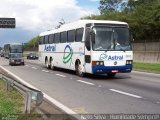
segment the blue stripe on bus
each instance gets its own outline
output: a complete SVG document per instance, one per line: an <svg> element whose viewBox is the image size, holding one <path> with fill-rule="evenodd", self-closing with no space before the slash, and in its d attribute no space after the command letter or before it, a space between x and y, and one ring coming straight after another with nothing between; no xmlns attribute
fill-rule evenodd
<svg viewBox="0 0 160 120"><path fill-rule="evenodd" d="M98 65L100 66L92 66L92 73L95 74L99 74L112 73L112 70L117 70L119 74L120 73L127 73L132 71L132 65L117 66L102 66Z"/></svg>

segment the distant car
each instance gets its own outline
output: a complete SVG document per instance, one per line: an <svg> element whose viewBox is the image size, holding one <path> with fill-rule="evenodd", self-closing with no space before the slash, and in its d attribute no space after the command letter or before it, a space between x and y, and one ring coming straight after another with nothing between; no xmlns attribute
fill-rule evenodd
<svg viewBox="0 0 160 120"><path fill-rule="evenodd" d="M4 57L4 52L5 51L1 50L0 55L2 57Z"/></svg>
<svg viewBox="0 0 160 120"><path fill-rule="evenodd" d="M38 55L35 53L30 53L27 55L27 59L38 59Z"/></svg>

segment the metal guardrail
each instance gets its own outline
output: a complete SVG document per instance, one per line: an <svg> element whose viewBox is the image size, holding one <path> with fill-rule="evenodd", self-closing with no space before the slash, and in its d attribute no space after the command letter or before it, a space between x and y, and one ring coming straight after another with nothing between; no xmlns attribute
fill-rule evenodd
<svg viewBox="0 0 160 120"><path fill-rule="evenodd" d="M42 103L43 99L43 93L40 91L29 87L17 81L7 77L1 74L0 73L0 77L5 83L5 90L7 91L9 90L11 86L17 89L25 98L25 100L24 113L30 113L31 107L31 102L34 101L35 101L36 105L37 106L38 106Z"/></svg>

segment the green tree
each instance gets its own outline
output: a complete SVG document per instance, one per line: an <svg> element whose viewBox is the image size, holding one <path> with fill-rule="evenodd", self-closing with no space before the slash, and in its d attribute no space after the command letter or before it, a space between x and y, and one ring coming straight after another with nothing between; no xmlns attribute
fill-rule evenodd
<svg viewBox="0 0 160 120"><path fill-rule="evenodd" d="M139 0L138 2L137 0L136 6L134 8L133 12L132 12L130 17L128 17L127 21L130 25L131 27L134 31L135 37L140 40L148 39L159 39L160 37L159 33L160 29L159 27L160 25L160 1L158 0Z"/></svg>
<svg viewBox="0 0 160 120"><path fill-rule="evenodd" d="M24 46L24 48L38 47L39 41L40 40L38 35L37 37L35 37L28 41Z"/></svg>
<svg viewBox="0 0 160 120"><path fill-rule="evenodd" d="M121 10L123 8L125 7L123 6L127 5L124 3L127 3L123 0L100 0L100 5L98 9L99 9L101 14L107 14L105 13L115 12Z"/></svg>
<svg viewBox="0 0 160 120"><path fill-rule="evenodd" d="M133 34L135 38L135 40L139 41L142 40L153 40L160 39L160 0L128 0L128 1L124 3L125 0L100 0L100 5L99 9L101 13L100 15L93 15L84 17L83 19L89 19L108 20L114 20L123 21L128 23Z"/></svg>

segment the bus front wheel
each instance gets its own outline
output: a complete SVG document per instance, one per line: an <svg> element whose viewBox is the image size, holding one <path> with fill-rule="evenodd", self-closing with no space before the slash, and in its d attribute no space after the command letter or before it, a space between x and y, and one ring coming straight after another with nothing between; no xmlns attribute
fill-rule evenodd
<svg viewBox="0 0 160 120"><path fill-rule="evenodd" d="M76 72L77 75L81 77L85 76L84 75L84 73L82 69L82 65L81 65L80 61L77 61L75 66Z"/></svg>

